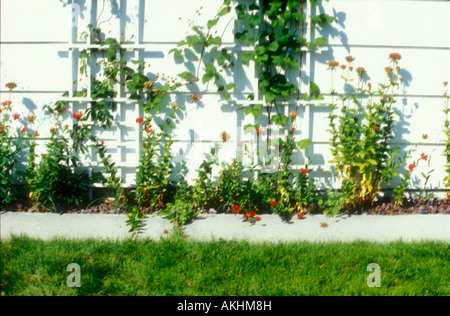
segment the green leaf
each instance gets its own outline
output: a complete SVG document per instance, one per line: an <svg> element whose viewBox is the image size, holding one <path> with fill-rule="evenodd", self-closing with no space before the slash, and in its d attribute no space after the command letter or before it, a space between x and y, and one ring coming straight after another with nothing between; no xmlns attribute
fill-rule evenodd
<svg viewBox="0 0 450 316"><path fill-rule="evenodd" d="M168 52L169 56L171 53L174 53L174 56L178 57L182 57L182 50L180 49L174 48L172 49Z"/></svg>
<svg viewBox="0 0 450 316"><path fill-rule="evenodd" d="M185 71L185 72L178 74L178 78L179 77L186 80L187 81L191 81L196 79L196 76L192 73L188 71Z"/></svg>
<svg viewBox="0 0 450 316"><path fill-rule="evenodd" d="M264 54L265 54L266 50L267 49L263 46L258 46L257 48L256 46L255 53L260 56Z"/></svg>
<svg viewBox="0 0 450 316"><path fill-rule="evenodd" d="M218 14L219 17L221 17L229 13L230 11L231 13L231 7L229 5L231 2L230 0L223 3L228 5L227 6L222 9Z"/></svg>
<svg viewBox="0 0 450 316"><path fill-rule="evenodd" d="M220 37L211 37L207 40L207 44L210 45L215 45L219 46L222 45L222 38Z"/></svg>
<svg viewBox="0 0 450 316"><path fill-rule="evenodd" d="M207 28L210 29L218 23L219 19L220 18L215 18L217 19L209 20L207 23Z"/></svg>
<svg viewBox="0 0 450 316"><path fill-rule="evenodd" d="M327 44L327 39L326 39L323 37L317 37L319 38L315 38L314 43L317 46L319 46Z"/></svg>
<svg viewBox="0 0 450 316"><path fill-rule="evenodd" d="M230 84L227 84L226 88L228 89L226 90L230 90L236 88L236 84L232 83L228 83Z"/></svg>
<svg viewBox="0 0 450 316"><path fill-rule="evenodd" d="M311 21L312 25L316 25L322 26L326 24L329 24L333 22L337 22L337 19L334 17L324 13L323 14L317 15L311 18Z"/></svg>
<svg viewBox="0 0 450 316"><path fill-rule="evenodd" d="M237 14L238 21L239 20L241 20L246 18L250 15L246 12L244 11L240 12Z"/></svg>
<svg viewBox="0 0 450 316"><path fill-rule="evenodd" d="M187 44L185 40L181 40L177 45L177 47L183 46Z"/></svg>
<svg viewBox="0 0 450 316"><path fill-rule="evenodd" d="M283 126L287 125L289 121L289 117L283 114L277 114L272 117L272 121L276 124L282 126Z"/></svg>
<svg viewBox="0 0 450 316"><path fill-rule="evenodd" d="M271 103L276 99L277 95L269 91L265 93L265 100L267 104Z"/></svg>
<svg viewBox="0 0 450 316"><path fill-rule="evenodd" d="M246 65L248 65L249 61L253 59L254 57L254 52L244 52L242 55L242 63Z"/></svg>
<svg viewBox="0 0 450 316"><path fill-rule="evenodd" d="M310 84L310 97L314 100L323 100L324 98L320 91L320 89L318 85L311 81Z"/></svg>
<svg viewBox="0 0 450 316"><path fill-rule="evenodd" d="M301 150L306 150L308 148L312 141L310 140L312 139L304 139L300 141L297 144Z"/></svg>
<svg viewBox="0 0 450 316"><path fill-rule="evenodd" d="M256 14L254 14L249 17L249 23L250 27L254 28L262 23L263 19L260 15Z"/></svg>
<svg viewBox="0 0 450 316"><path fill-rule="evenodd" d="M199 41L200 40L198 36L196 35L191 35L186 37L187 43L188 46L191 47L197 44Z"/></svg>
<svg viewBox="0 0 450 316"><path fill-rule="evenodd" d="M242 41L246 39L248 35L248 30L244 30L243 32L236 32L234 36L235 39L239 41Z"/></svg>
<svg viewBox="0 0 450 316"><path fill-rule="evenodd" d="M279 46L278 42L276 41L273 42L269 45L267 49L272 52L274 52L278 50Z"/></svg>

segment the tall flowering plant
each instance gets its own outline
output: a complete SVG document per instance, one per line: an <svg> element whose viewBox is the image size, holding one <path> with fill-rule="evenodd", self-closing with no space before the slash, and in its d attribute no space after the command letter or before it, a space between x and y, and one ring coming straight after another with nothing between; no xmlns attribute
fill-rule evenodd
<svg viewBox="0 0 450 316"><path fill-rule="evenodd" d="M445 143L445 150L444 155L446 159L446 166L445 164L446 175L443 180L444 180L444 183L445 187L450 189L450 110L449 103L450 97L447 93L446 89L445 92L443 96L445 100L444 110L445 118L444 128L444 132L446 136ZM445 81L443 83L444 88L446 88L449 82ZM448 191L447 194L447 198L450 199L450 191Z"/></svg>
<svg viewBox="0 0 450 316"><path fill-rule="evenodd" d="M400 161L398 157L399 147L390 145L389 140L393 138L394 118L397 113L394 108L396 94L403 80L399 73L400 69L398 63L402 56L396 52L389 55L390 65L384 68L386 75L384 83L380 83L377 88L372 87L372 83L365 83L366 70L362 67L354 67L352 62L356 59L352 56L346 56L346 62L340 65L338 61L329 61L328 65L331 72L332 87L334 72L343 70L344 93L338 93L332 88L332 98L330 118L330 126L332 153L334 158L331 162L335 164L339 177L342 182L342 191L347 195L345 199L335 198L341 202L340 208L354 208L372 205L383 183L389 183L393 176L397 176L396 170ZM356 75L356 88L350 85ZM342 114L338 114L339 107Z"/></svg>
<svg viewBox="0 0 450 316"><path fill-rule="evenodd" d="M8 100L1 102L0 109L0 187L0 203L8 203L13 201L17 197L14 193L14 183L17 177L16 172L17 155L21 149L23 141L23 133L27 130L18 131L17 136L17 140L13 140L12 136L11 125L12 122L20 119L20 115L16 114L11 115L13 107L12 106L11 96L12 92L17 86L17 84L13 82L8 82L5 87L10 91Z"/></svg>

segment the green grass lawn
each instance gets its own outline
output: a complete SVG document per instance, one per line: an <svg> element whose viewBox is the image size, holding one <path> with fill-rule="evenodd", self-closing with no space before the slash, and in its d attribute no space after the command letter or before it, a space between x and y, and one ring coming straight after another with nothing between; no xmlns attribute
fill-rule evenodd
<svg viewBox="0 0 450 316"><path fill-rule="evenodd" d="M307 242L285 243L250 243L242 241L225 241L203 242L172 239L158 241L144 240L131 241L72 240L58 239L45 241L21 237L15 237L6 241L1 241L1 295L205 295L221 296L226 295L260 296L298 295L449 295L450 257L449 244L441 242L407 242L377 243L360 241L348 243L319 243ZM66 269L69 263L78 263L81 269L81 287L68 287L66 281L70 274ZM377 263L380 267L380 287L368 287L366 280L372 272L366 270L369 263Z"/></svg>

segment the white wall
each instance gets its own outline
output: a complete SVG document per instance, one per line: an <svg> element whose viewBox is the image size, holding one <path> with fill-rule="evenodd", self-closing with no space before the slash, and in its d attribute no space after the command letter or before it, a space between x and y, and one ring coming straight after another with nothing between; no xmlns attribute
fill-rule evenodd
<svg viewBox="0 0 450 316"><path fill-rule="evenodd" d="M153 80L158 72L173 76L186 70L185 65L176 61L168 52L186 35L190 19L201 25L216 14L223 0L116 0L112 1L92 0L77 0L75 8L81 8L77 21L72 19L71 9L66 0L1 0L1 83L0 98L3 102L10 96L4 85L13 80L19 86L12 95L14 110L24 118L31 113L37 115L40 137L39 150L44 151L53 121L44 115L42 107L61 98L63 92L77 89L71 83L79 78L77 60L79 49L69 47L78 41L78 34L86 30L89 23L96 25L97 16L99 25L108 36L119 37L122 29L126 39L133 37L140 49L129 53L129 58L143 59L151 66L145 71ZM401 113L401 124L396 131L396 141L406 150L417 145L422 140L422 134L427 133L429 138L417 148L417 156L423 151L432 157L432 167L436 169L429 181L434 189L441 189L444 175L443 138L443 81L450 81L450 1L369 1L331 0L323 3L321 10L337 17L339 21L333 28L317 29L310 36L325 36L330 44L321 52L312 52L310 58L304 59L303 90L307 86L308 80L313 80L319 85L327 100L330 83L326 62L331 59L342 61L349 54L356 58L355 65L365 67L373 84L384 80L384 67L388 65L388 55L395 51L402 55L401 66L405 84L396 106ZM205 152L216 142L220 142L220 132L225 130L231 134L231 141L223 145L221 159L226 160L234 156L242 126L253 121L252 117L244 117L241 100L257 89L253 66L243 67L239 63L240 49L235 52L236 64L235 74L229 77L230 81L245 84L243 89L237 91L232 98L235 102L228 104L217 93L214 84L191 86L170 95L166 102L176 102L186 107L186 111L180 118L174 152L181 148L189 151L187 163L193 178ZM323 187L339 185L332 172L333 168L328 162L331 158L328 142L330 137L327 133L329 108L325 105L300 105L296 134L298 138L311 137L314 142L306 154L311 157L314 174ZM143 113L134 103L120 103L117 113L119 127L101 134L121 171L127 185L133 184L140 151L139 135L135 121ZM214 30L223 35L223 46L237 48L233 37L234 13L222 19ZM201 97L200 105L186 102L193 91ZM73 103L73 111L84 110L88 104ZM299 168L306 160L300 152L295 158ZM83 162L88 166L96 164L95 158L89 157ZM249 135L240 135L249 143L255 139ZM285 114L296 106L285 105ZM74 20L79 27L73 31L71 24ZM71 114L66 114L66 121L72 123ZM194 13L203 6L200 17ZM416 174L425 171L423 163ZM22 118L18 126L27 124Z"/></svg>

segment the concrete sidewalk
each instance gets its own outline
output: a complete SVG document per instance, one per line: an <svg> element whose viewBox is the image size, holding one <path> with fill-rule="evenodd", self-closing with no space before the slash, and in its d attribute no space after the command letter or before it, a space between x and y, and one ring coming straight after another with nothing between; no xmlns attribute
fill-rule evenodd
<svg viewBox="0 0 450 316"><path fill-rule="evenodd" d="M408 241L425 240L450 241L450 215L403 215L391 216L369 215L338 216L334 218L327 218L323 215L306 215L302 220L298 220L294 217L288 221L282 219L276 215L261 215L261 221L252 226L247 222L242 221L242 215L216 214L214 215L199 215L192 222L185 226L185 232L191 239L202 240L222 239L229 240L245 240L254 242L271 241L295 241L299 240L316 241L342 241L363 240L383 242L399 240ZM1 239L6 239L14 235L26 234L31 237L45 239L50 239L54 237L120 239L130 237L129 228L126 223L127 217L123 215L89 214L68 214L14 213L8 212L0 215L1 229ZM145 218L145 226L139 236L143 238L157 239L166 235L172 228L172 223L160 216L152 215ZM328 225L325 229L319 225L325 221Z"/></svg>

